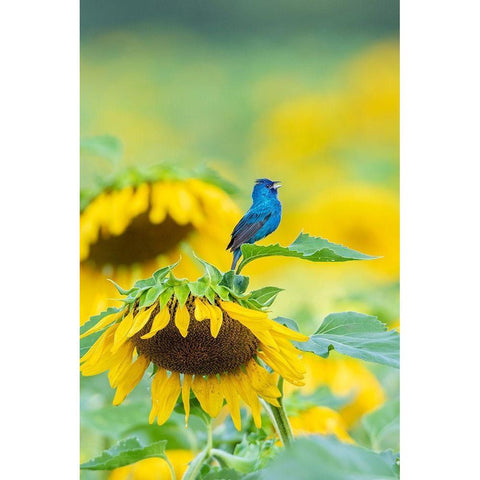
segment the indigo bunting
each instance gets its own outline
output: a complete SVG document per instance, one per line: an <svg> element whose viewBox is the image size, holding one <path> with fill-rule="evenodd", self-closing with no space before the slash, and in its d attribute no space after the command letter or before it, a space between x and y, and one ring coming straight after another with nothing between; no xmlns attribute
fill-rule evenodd
<svg viewBox="0 0 480 480"><path fill-rule="evenodd" d="M231 239L227 247L233 254L233 260L231 269L234 270L241 255L241 245L245 243L253 243L264 238L276 230L280 222L282 209L277 190L282 184L279 182L263 178L257 180L253 189L252 196L253 203L247 212L235 227L231 235Z"/></svg>

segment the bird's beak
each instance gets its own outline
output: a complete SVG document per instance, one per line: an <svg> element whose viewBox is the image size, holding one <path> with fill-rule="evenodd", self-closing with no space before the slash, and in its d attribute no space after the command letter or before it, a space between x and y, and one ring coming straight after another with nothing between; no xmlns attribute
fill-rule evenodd
<svg viewBox="0 0 480 480"><path fill-rule="evenodd" d="M274 181L273 184L273 188L276 190L282 186L282 183L279 181Z"/></svg>

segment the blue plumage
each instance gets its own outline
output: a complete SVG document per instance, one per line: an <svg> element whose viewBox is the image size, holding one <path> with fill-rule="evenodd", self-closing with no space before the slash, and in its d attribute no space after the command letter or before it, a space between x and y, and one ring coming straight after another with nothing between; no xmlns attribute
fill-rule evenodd
<svg viewBox="0 0 480 480"><path fill-rule="evenodd" d="M256 181L252 194L252 198L253 202L251 207L235 227L231 235L231 239L227 247L233 254L233 261L231 269L234 270L241 255L241 245L245 243L253 243L264 238L277 229L281 219L281 204L278 198L278 189L281 185L280 183L264 178Z"/></svg>

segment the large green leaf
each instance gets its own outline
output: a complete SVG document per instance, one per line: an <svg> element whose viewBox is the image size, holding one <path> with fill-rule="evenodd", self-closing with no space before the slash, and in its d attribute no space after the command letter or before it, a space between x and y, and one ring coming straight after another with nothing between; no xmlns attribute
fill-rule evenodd
<svg viewBox="0 0 480 480"><path fill-rule="evenodd" d="M285 247L278 244L273 245L263 246L252 244L243 244L241 248L243 256L237 270L237 274L250 262L259 258L273 256L279 256L294 257L314 262L341 262L355 260L368 260L377 258L379 257L370 256L329 241L320 237L314 237L307 234L301 233L291 245Z"/></svg>
<svg viewBox="0 0 480 480"><path fill-rule="evenodd" d="M353 433L354 438L363 445L376 451L380 451L388 449L398 452L400 448L399 438L400 426L400 418L399 400L397 399L386 403L376 410L362 417L361 424Z"/></svg>
<svg viewBox="0 0 480 480"><path fill-rule="evenodd" d="M166 458L165 453L165 449L167 441L163 440L147 445L142 444L137 437L131 437L120 441L105 451L100 455L80 465L80 469L93 470L110 470L137 462L143 459L155 457Z"/></svg>
<svg viewBox="0 0 480 480"><path fill-rule="evenodd" d="M325 358L328 357L330 350L334 349L340 353L364 360L399 368L399 335L397 331L387 330L386 326L375 317L355 312L341 312L328 315L317 330L307 342L298 342L297 347L301 350L314 353Z"/></svg>
<svg viewBox="0 0 480 480"><path fill-rule="evenodd" d="M266 469L262 470L260 476L261 480L317 480L321 479L330 480L393 480L399 478L399 470L396 457L391 452L377 453L363 448L348 444L343 444L333 437L323 437L313 436L306 438L301 438L294 442L292 446L279 454Z"/></svg>

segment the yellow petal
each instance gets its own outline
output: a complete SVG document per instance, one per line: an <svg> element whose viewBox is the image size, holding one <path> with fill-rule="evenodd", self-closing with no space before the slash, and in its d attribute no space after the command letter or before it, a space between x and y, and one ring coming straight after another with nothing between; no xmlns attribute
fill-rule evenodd
<svg viewBox="0 0 480 480"><path fill-rule="evenodd" d="M163 380L160 391L158 391L155 400L155 410L158 425L161 425L167 421L171 414L174 408L181 391L181 387L179 373L173 371L170 376ZM152 390L152 399L153 397L153 388Z"/></svg>
<svg viewBox="0 0 480 480"><path fill-rule="evenodd" d="M118 325L118 327L115 333L113 345L112 350L113 354L128 338L128 333L131 328L133 324L134 319L133 314L133 308L130 308L130 312L126 315Z"/></svg>
<svg viewBox="0 0 480 480"><path fill-rule="evenodd" d="M175 222L180 225L185 225L190 222L192 214L196 213L193 208L194 204L192 194L179 182L175 182L171 187L168 205L168 210L170 215Z"/></svg>
<svg viewBox="0 0 480 480"><path fill-rule="evenodd" d="M290 357L288 362L283 355L286 352L279 352L266 346L262 346L262 350L257 352L258 357L260 358L275 371L291 383L295 385L302 386L305 384L303 380L304 372L296 369L297 365L293 366L291 363L294 359Z"/></svg>
<svg viewBox="0 0 480 480"><path fill-rule="evenodd" d="M134 345L130 342L126 342L121 346L115 354L110 354L114 359L110 368L108 374L109 381L112 388L117 388L119 381L126 370L130 367L134 353L135 349Z"/></svg>
<svg viewBox="0 0 480 480"><path fill-rule="evenodd" d="M153 305L138 312L134 318L133 324L129 331L127 337L131 337L134 335L144 327L150 318L150 316L156 306L155 302Z"/></svg>
<svg viewBox="0 0 480 480"><path fill-rule="evenodd" d="M215 375L210 375L207 379L200 375L196 375L193 382L192 389L202 408L206 412L212 417L216 417L219 413L223 405L223 395L221 386L219 380Z"/></svg>
<svg viewBox="0 0 480 480"><path fill-rule="evenodd" d="M227 301L220 301L221 307L233 318L237 319L237 317L241 317L249 319L257 319L259 320L268 319L267 313L251 309L246 308L236 303Z"/></svg>
<svg viewBox="0 0 480 480"><path fill-rule="evenodd" d="M278 388L276 375L268 372L265 368L261 367L253 358L246 366L246 371L251 384L257 393L259 395L265 400L277 406L280 406L277 399L282 395Z"/></svg>
<svg viewBox="0 0 480 480"><path fill-rule="evenodd" d="M152 223L158 224L164 221L167 213L166 207L168 203L169 191L170 190L168 182L159 182L152 185L151 204L151 208L149 214L149 218Z"/></svg>
<svg viewBox="0 0 480 480"><path fill-rule="evenodd" d="M140 382L150 362L150 360L142 355L140 355L133 364L131 364L129 368L124 371L122 376L117 381L118 385L113 402L114 405L119 405L136 385Z"/></svg>
<svg viewBox="0 0 480 480"><path fill-rule="evenodd" d="M228 405L231 417L236 428L240 431L241 429L241 421L240 408L239 395L235 388L235 386L228 374L221 376L221 382L222 392Z"/></svg>
<svg viewBox="0 0 480 480"><path fill-rule="evenodd" d="M209 310L205 304L199 299L201 298L196 297L195 300L195 306L194 315L197 321L202 321L208 318L209 318Z"/></svg>
<svg viewBox="0 0 480 480"><path fill-rule="evenodd" d="M177 308L175 316L175 324L178 329L183 337L186 337L188 333L188 329L190 320L190 315L185 305Z"/></svg>
<svg viewBox="0 0 480 480"><path fill-rule="evenodd" d="M97 324L81 335L80 334L80 339L90 335L103 329L103 328L120 319L124 313L123 309L122 311L116 314L111 314L106 316L100 320Z"/></svg>
<svg viewBox="0 0 480 480"><path fill-rule="evenodd" d="M260 402L256 392L253 388L246 374L241 371L231 374L230 373L230 378L243 400L251 409L255 425L257 428L261 428L261 413Z"/></svg>
<svg viewBox="0 0 480 480"><path fill-rule="evenodd" d="M272 320L271 319L272 324L272 328L275 332L275 333L291 340L303 342L309 340L309 337L300 333L290 329L285 326L278 323Z"/></svg>
<svg viewBox="0 0 480 480"><path fill-rule="evenodd" d="M113 343L114 335L118 327L118 324L114 324L105 331L95 342L85 354L81 357L80 362L83 363L88 362L95 363L105 352L109 352Z"/></svg>
<svg viewBox="0 0 480 480"><path fill-rule="evenodd" d="M223 313L221 309L215 305L211 305L207 301L206 306L209 311L210 325L210 329L212 337L215 338L217 337L223 321Z"/></svg>
<svg viewBox="0 0 480 480"><path fill-rule="evenodd" d="M192 383L193 378L192 375L184 374L182 386L182 399L185 411L185 426L188 427L188 421L190 410L190 390Z"/></svg>
<svg viewBox="0 0 480 480"><path fill-rule="evenodd" d="M161 330L167 326L170 320L170 314L169 310L166 305L154 318L150 332L146 334L141 337L143 339L147 339L153 337L157 332Z"/></svg>

